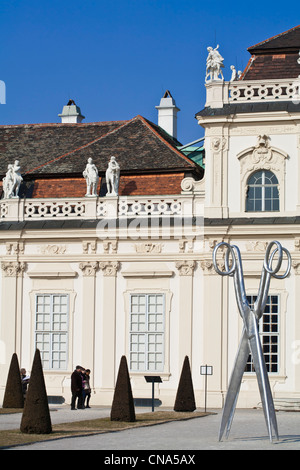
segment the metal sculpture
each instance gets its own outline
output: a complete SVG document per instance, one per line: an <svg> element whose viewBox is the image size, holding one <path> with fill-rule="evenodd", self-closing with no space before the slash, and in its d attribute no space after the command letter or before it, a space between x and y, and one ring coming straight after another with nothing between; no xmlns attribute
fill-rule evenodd
<svg viewBox="0 0 300 470"><path fill-rule="evenodd" d="M239 311L244 323L241 339L232 374L230 380L222 417L219 435L219 440L221 440L226 428L226 437L228 437L230 430L235 410L243 374L244 373L249 353L251 353L257 378L266 423L270 440L272 443L273 433L278 440L278 431L274 405L262 348L259 336L258 323L263 314L267 301L271 277L278 279L283 279L287 277L290 271L291 265L291 257L289 252L285 247L284 249L278 241L273 241L268 244L263 265L257 299L251 308L246 295L240 251L237 246L222 242L216 245L213 254L213 261L214 267L217 273L222 276L230 276L234 278L235 293ZM217 264L217 253L220 248L225 249L225 270L221 271ZM287 268L283 275L277 274L282 266L283 256L284 252L287 256ZM274 269L272 267L273 261L276 254L277 263Z"/></svg>

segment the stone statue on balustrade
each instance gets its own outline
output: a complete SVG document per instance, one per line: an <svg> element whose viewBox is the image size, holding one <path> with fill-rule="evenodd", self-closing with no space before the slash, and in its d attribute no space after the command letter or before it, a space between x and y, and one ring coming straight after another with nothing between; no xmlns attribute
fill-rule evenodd
<svg viewBox="0 0 300 470"><path fill-rule="evenodd" d="M87 187L87 191L85 196L89 197L93 197L97 196L97 187L99 179L98 170L94 163L92 158L89 158L85 169L83 172L83 175L86 180Z"/></svg>
<svg viewBox="0 0 300 470"><path fill-rule="evenodd" d="M7 170L6 175L3 179L3 198L5 199L14 198L18 198L19 196L19 192L20 186L23 180L23 179L20 172L20 168L19 161L15 160L14 164L9 164Z"/></svg>
<svg viewBox="0 0 300 470"><path fill-rule="evenodd" d="M120 171L120 167L116 160L114 156L112 156L109 162L108 167L106 171L106 176L107 192L106 196L118 196L119 185Z"/></svg>
<svg viewBox="0 0 300 470"><path fill-rule="evenodd" d="M219 45L213 49L212 47L208 47L207 49L209 53L206 62L206 74L205 81L206 83L210 81L220 81L220 80L224 81L224 77L222 72L224 58L222 57L218 51ZM220 74L220 79L219 77Z"/></svg>
<svg viewBox="0 0 300 470"><path fill-rule="evenodd" d="M234 65L231 65L230 68L232 72L231 78L230 81L231 82L235 81L240 79L242 74L242 71L239 70L237 71Z"/></svg>

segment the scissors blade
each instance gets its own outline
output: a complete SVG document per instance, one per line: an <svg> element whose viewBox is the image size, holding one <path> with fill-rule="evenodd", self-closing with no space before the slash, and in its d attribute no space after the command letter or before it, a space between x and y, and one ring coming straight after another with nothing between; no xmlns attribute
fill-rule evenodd
<svg viewBox="0 0 300 470"><path fill-rule="evenodd" d="M226 427L226 438L228 437L233 419L241 383L250 351L247 333L244 327L234 366L231 376L224 406L220 428L219 435L219 441L221 440L223 435Z"/></svg>
<svg viewBox="0 0 300 470"><path fill-rule="evenodd" d="M276 417L272 394L271 392L269 380L260 340L259 335L257 322L255 321L253 324L254 333L249 340L250 349L258 382L259 389L262 401L263 409L266 423L270 440L272 443L272 425L274 432L276 438L279 439L278 434L277 422ZM252 312L253 316L255 314Z"/></svg>

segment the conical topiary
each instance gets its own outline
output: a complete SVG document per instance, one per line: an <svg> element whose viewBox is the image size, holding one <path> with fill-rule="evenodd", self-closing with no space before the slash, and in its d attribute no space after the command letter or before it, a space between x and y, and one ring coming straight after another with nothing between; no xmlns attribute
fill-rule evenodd
<svg viewBox="0 0 300 470"><path fill-rule="evenodd" d="M180 379L179 383L174 407L174 411L183 412L193 412L196 408L194 393L193 385L189 361L188 356L186 356L183 365Z"/></svg>
<svg viewBox="0 0 300 470"><path fill-rule="evenodd" d="M48 402L44 378L40 355L40 351L37 349L34 357L28 389L20 427L21 432L31 434L47 434L51 433L52 429Z"/></svg>
<svg viewBox="0 0 300 470"><path fill-rule="evenodd" d="M24 399L19 365L18 358L16 352L12 356L9 371L8 373L6 385L3 402L3 408L24 408Z"/></svg>
<svg viewBox="0 0 300 470"><path fill-rule="evenodd" d="M133 398L130 380L127 363L126 357L122 356L121 358L115 390L113 400L111 411L110 419L113 421L118 421L133 422L136 420L135 415L135 411Z"/></svg>

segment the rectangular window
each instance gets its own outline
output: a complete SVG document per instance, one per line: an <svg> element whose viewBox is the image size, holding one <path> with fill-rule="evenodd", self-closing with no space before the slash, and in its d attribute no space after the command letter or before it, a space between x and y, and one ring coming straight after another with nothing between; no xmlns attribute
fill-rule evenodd
<svg viewBox="0 0 300 470"><path fill-rule="evenodd" d="M164 359L164 332L165 310L165 298L164 294L132 294L130 298L130 371L153 372L159 372L163 371Z"/></svg>
<svg viewBox="0 0 300 470"><path fill-rule="evenodd" d="M275 373L279 371L279 295L270 295L268 297L266 306L262 317L259 323L259 330L267 371ZM250 353L245 371L246 372L255 372L253 363ZM255 296L247 296L248 301L252 307L257 297Z"/></svg>
<svg viewBox="0 0 300 470"><path fill-rule="evenodd" d="M64 294L36 294L35 315L35 347L40 350L42 365L45 370L67 370L67 355L68 333L69 301L69 296Z"/></svg>

